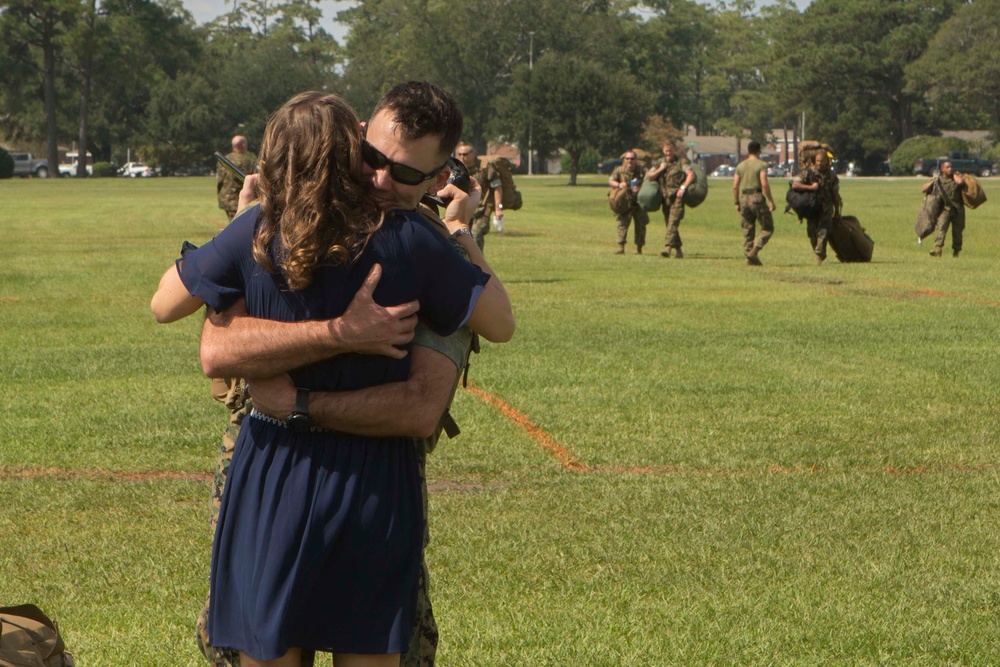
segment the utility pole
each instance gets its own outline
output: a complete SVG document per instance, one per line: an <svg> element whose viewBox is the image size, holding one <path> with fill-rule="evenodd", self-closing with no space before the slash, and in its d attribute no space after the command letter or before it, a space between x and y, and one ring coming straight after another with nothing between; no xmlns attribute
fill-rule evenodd
<svg viewBox="0 0 1000 667"><path fill-rule="evenodd" d="M529 82L529 108L528 110L529 120L528 155L528 175L533 175L533 152L532 141L533 119L533 110L531 104L531 88ZM534 31L529 31L529 72L533 72L533 41ZM532 81L529 74L529 81Z"/></svg>

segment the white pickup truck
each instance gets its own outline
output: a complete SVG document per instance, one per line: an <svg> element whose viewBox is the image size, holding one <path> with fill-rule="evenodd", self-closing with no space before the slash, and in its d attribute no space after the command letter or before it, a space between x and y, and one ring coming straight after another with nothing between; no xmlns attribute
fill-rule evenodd
<svg viewBox="0 0 1000 667"><path fill-rule="evenodd" d="M48 163L46 159L35 158L31 153L12 152L11 155L14 160L14 176L28 176L33 175L40 178L47 178L49 175Z"/></svg>

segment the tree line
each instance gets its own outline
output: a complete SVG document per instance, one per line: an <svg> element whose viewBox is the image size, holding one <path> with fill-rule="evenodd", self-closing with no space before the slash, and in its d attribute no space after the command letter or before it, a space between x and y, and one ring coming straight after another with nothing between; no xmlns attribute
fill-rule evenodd
<svg viewBox="0 0 1000 667"><path fill-rule="evenodd" d="M690 124L701 134L747 135L765 142L774 127L790 127L831 143L840 158L870 167L887 159L903 140L948 129L989 129L1000 139L1000 0L815 0L803 11L787 0L759 7L754 0L721 0L711 7L693 0L368 0L337 15L348 30L341 45L323 27L318 0L227 0L227 14L198 26L180 0L0 0L0 133L12 146L24 141L46 145L50 163L58 162L57 145L73 142L100 161L124 161L128 151L169 171L206 160L235 133L259 142L268 114L296 92L313 88L341 93L364 117L390 85L409 78L434 80L455 94L466 116L467 138L483 153L488 140L505 139L542 157L566 150L574 174L585 151L614 156L627 146L655 146L655 138Z"/></svg>

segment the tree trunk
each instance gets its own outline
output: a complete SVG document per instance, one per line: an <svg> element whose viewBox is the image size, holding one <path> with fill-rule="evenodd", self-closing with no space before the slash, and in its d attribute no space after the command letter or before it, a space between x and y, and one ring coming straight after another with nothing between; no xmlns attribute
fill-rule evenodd
<svg viewBox="0 0 1000 667"><path fill-rule="evenodd" d="M59 162L58 147L58 132L56 111L55 78L55 47L51 33L44 35L42 44L43 54L43 80L44 102L46 122L48 171L51 177L59 177L58 166Z"/></svg>
<svg viewBox="0 0 1000 667"><path fill-rule="evenodd" d="M570 165L570 179L568 185L573 186L577 185L577 175L579 171L579 161L583 151L568 151L571 160Z"/></svg>

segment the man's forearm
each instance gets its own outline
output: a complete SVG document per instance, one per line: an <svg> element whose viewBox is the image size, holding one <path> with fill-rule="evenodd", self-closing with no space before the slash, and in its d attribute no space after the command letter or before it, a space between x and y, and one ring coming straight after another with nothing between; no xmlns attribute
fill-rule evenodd
<svg viewBox="0 0 1000 667"><path fill-rule="evenodd" d="M209 377L271 377L325 359L342 352L337 338L332 331L332 321L282 322L255 318L230 312L218 313L210 310L203 328L201 342L201 359L203 370Z"/></svg>
<svg viewBox="0 0 1000 667"><path fill-rule="evenodd" d="M410 374L406 381L384 384L358 390L339 392L311 392L308 411L314 424L321 427L370 437L393 436L426 437L433 432L450 401L458 381L458 367L448 356L430 348L419 345L414 345ZM263 380L250 379L250 390L256 409L274 418L284 419L294 410L296 390L287 374Z"/></svg>

